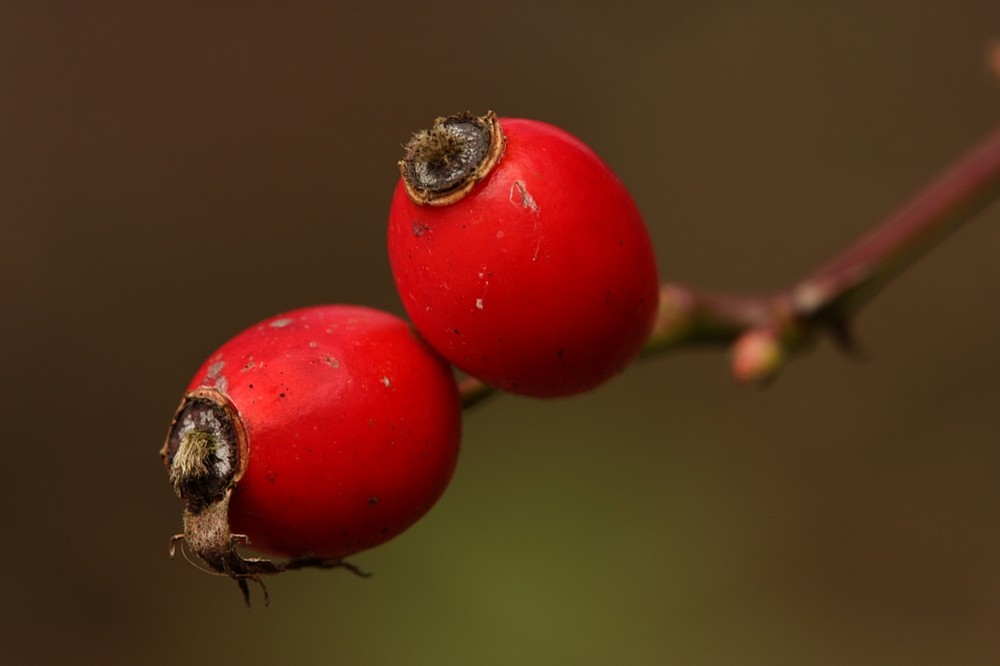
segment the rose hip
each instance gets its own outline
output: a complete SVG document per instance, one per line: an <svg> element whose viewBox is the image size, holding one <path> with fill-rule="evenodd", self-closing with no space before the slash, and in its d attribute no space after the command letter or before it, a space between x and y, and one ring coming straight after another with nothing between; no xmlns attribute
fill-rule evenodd
<svg viewBox="0 0 1000 666"><path fill-rule="evenodd" d="M484 117L462 114L437 120L431 129L416 134L407 146L389 216L388 249L395 284L408 314L425 339L451 363L488 384L515 393L543 397L564 396L592 389L619 373L638 355L651 329L658 299L658 276L649 236L637 207L623 184L590 148L564 130L539 121L496 117L491 113Z"/></svg>
<svg viewBox="0 0 1000 666"><path fill-rule="evenodd" d="M344 566L342 558L392 539L419 519L444 492L456 464L460 435L460 407L452 370L402 319L365 307L338 305L304 308L263 321L226 342L194 375L171 427L162 455L177 493L185 500L183 540L209 567L236 579L246 595L246 580L259 581L259 576L305 565ZM290 558L286 565L240 555L235 548L242 542L271 555Z"/></svg>

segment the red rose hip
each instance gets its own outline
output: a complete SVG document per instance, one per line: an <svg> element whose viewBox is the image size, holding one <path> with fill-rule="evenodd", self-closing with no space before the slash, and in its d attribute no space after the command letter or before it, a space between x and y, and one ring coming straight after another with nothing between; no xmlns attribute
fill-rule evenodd
<svg viewBox="0 0 1000 666"><path fill-rule="evenodd" d="M650 332L657 307L658 277L651 242L639 211L623 184L597 155L577 138L552 125L532 120L497 118L491 113L482 118L467 114L438 119L432 129L416 134L407 146L389 216L388 249L395 284L408 314L425 339L451 363L488 384L510 392L541 397L565 396L592 389L621 371L638 355Z"/></svg>
<svg viewBox="0 0 1000 666"><path fill-rule="evenodd" d="M367 308L341 305L304 308L261 322L226 342L195 374L172 425L162 455L177 493L185 500L185 542L209 567L236 578L246 594L246 580L304 565L336 566L342 558L392 539L420 518L444 492L455 466L460 436L460 405L451 368L418 337L407 323L389 314ZM292 560L285 565L239 555L234 546L246 540L257 550Z"/></svg>

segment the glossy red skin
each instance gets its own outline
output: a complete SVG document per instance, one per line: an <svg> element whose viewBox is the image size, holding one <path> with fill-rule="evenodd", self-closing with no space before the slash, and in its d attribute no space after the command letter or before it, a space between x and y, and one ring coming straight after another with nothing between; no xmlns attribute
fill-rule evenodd
<svg viewBox="0 0 1000 666"><path fill-rule="evenodd" d="M623 184L585 144L559 128L532 120L500 119L507 141L504 155L492 172L458 203L439 207L413 204L400 181L394 195L389 218L388 247L395 284L408 314L427 341L454 365L493 386L511 392L540 397L564 396L589 390L616 375L637 356L649 335L658 303L658 278L653 249L641 215Z"/></svg>
<svg viewBox="0 0 1000 666"><path fill-rule="evenodd" d="M452 369L418 338L407 323L387 313L357 306L323 306L292 311L252 326L222 346L196 374L188 390L211 386L226 395L239 414L248 434L250 462L234 489L229 506L230 527L234 533L248 535L254 549L289 557L339 558L377 545L398 535L429 510L446 488L456 463L460 436L460 408Z"/></svg>

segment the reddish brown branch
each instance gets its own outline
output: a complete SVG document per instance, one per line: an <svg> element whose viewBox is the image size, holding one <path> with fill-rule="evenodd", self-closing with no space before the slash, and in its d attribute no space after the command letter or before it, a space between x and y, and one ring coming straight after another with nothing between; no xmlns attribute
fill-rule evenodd
<svg viewBox="0 0 1000 666"><path fill-rule="evenodd" d="M880 224L821 267L786 290L774 294L743 296L703 293L680 285L668 284L661 287L661 305L658 320L647 346L648 354L699 344L734 344L734 373L741 382L771 379L786 357L822 329L832 333L844 345L850 344L846 326L848 319L903 269L1000 195L1000 128L996 129Z"/></svg>
<svg viewBox="0 0 1000 666"><path fill-rule="evenodd" d="M1000 188L1000 128L998 128L879 225L798 285L792 294L797 310L806 313L834 307L846 314L855 310L903 269L958 226L975 215L996 197Z"/></svg>

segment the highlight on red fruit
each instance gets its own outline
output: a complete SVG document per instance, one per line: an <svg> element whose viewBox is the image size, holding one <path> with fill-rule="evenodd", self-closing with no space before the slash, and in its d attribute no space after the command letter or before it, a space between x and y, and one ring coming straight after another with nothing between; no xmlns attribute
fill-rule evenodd
<svg viewBox="0 0 1000 666"><path fill-rule="evenodd" d="M455 467L460 441L460 405L452 369L403 320L384 312L358 306L334 305L300 309L260 322L232 338L207 359L190 382L161 453L176 493L185 501L183 544L211 569L235 578L246 596L247 580L301 566L347 566L342 558L390 540L416 522L443 494ZM236 552L240 545L289 560L282 564Z"/></svg>
<svg viewBox="0 0 1000 666"><path fill-rule="evenodd" d="M658 303L658 274L650 238L639 211L622 182L588 146L564 130L540 121L496 117L492 112L481 118L467 113L437 119L431 129L416 133L407 145L389 215L388 251L396 287L409 317L425 339L455 366L488 384L510 392L539 397L565 396L590 390L619 373L639 354L650 332Z"/></svg>

